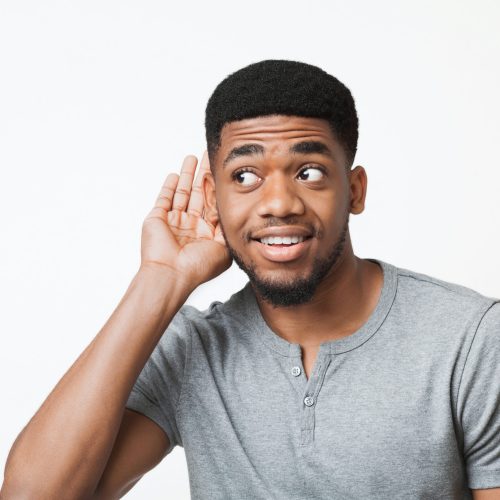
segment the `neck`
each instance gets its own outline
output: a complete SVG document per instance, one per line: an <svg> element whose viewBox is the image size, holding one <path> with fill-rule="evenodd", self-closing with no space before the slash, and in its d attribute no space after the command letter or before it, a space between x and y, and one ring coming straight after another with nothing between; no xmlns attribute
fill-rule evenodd
<svg viewBox="0 0 500 500"><path fill-rule="evenodd" d="M297 343L305 347L317 347L320 343L341 338L353 333L363 325L375 308L381 293L383 282L383 272L378 264L356 257L352 252L352 248L349 242L340 258L319 286L311 300L307 303L292 307L274 307L256 295L260 310L266 322L273 331L290 343Z"/></svg>

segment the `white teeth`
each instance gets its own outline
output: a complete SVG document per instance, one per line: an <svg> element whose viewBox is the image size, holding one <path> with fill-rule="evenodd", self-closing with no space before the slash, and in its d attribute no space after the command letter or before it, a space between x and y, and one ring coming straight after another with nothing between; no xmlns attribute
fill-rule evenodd
<svg viewBox="0 0 500 500"><path fill-rule="evenodd" d="M295 244L303 241L305 237L299 236L291 236L283 237L273 236L269 236L271 237L260 238L261 243L268 245L281 244Z"/></svg>

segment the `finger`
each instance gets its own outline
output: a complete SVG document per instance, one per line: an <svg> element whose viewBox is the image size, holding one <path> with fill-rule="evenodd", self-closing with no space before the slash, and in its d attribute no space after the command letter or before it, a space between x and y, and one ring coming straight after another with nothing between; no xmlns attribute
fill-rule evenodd
<svg viewBox="0 0 500 500"><path fill-rule="evenodd" d="M159 208L163 209L167 212L171 210L174 194L178 183L179 177L177 173L170 173L167 177L162 187L159 195L155 203L155 208Z"/></svg>
<svg viewBox="0 0 500 500"><path fill-rule="evenodd" d="M172 209L182 211L186 210L189 200L191 192L195 170L196 171L197 159L194 155L189 155L184 159L178 182L175 192L172 205Z"/></svg>
<svg viewBox="0 0 500 500"><path fill-rule="evenodd" d="M205 151L202 157L196 178L193 184L189 201L187 212L192 215L201 216L203 215L204 204L203 189L202 190L203 183L203 179L206 173L210 171L209 161L207 151Z"/></svg>

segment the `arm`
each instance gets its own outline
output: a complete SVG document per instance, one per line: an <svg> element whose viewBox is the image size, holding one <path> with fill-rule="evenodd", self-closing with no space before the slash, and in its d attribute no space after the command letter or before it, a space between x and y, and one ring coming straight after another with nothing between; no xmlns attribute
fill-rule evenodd
<svg viewBox="0 0 500 500"><path fill-rule="evenodd" d="M94 491L106 465L121 422L126 401L134 382L158 340L163 330L187 296L186 292L176 288L171 277L145 268L136 275L120 304L102 329L60 381L16 440L8 457L5 470L5 481L2 491L9 498L85 498Z"/></svg>
<svg viewBox="0 0 500 500"><path fill-rule="evenodd" d="M65 498L72 499L89 498L100 489L118 494L124 485L129 484L159 461L168 447L168 439L158 426L145 417L135 418L124 407L136 379L171 320L192 291L200 284L214 277L229 267L230 259L218 226L213 226L202 218L203 200L201 193L202 178L210 170L206 155L196 182L192 185L197 161L191 156L184 161L181 175L171 174L167 178L154 207L142 225L141 266L121 301L105 325L51 392L40 408L14 442L5 467L5 476L0 498ZM127 454L140 448L141 435L152 444L127 465Z"/></svg>
<svg viewBox="0 0 500 500"><path fill-rule="evenodd" d="M500 500L500 488L491 488L493 489L488 489L472 490L473 499L476 500Z"/></svg>
<svg viewBox="0 0 500 500"><path fill-rule="evenodd" d="M92 498L94 500L112 500L120 498L136 484L144 474L155 466L163 459L170 444L168 438L162 429L153 421L141 414L126 408L117 438L113 446L112 452L102 476Z"/></svg>

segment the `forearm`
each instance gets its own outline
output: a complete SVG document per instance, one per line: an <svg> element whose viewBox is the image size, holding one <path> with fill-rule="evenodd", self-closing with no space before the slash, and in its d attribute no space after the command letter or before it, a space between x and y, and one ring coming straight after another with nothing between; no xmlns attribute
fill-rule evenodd
<svg viewBox="0 0 500 500"><path fill-rule="evenodd" d="M104 470L120 425L126 402L135 381L168 324L187 298L190 291L187 287L163 271L149 267L139 270L121 301L105 325L56 386L14 443L5 468L5 482L1 493L10 499L9 492L22 494L22 498L68 498L75 499L88 497L94 490Z"/></svg>

